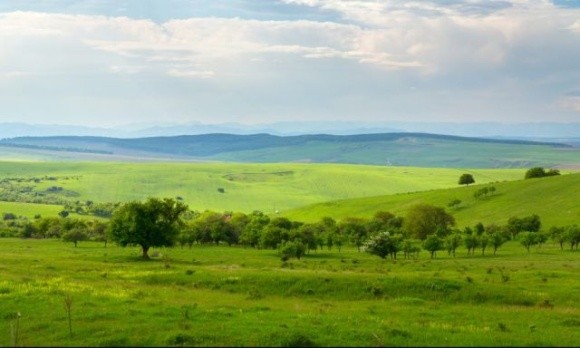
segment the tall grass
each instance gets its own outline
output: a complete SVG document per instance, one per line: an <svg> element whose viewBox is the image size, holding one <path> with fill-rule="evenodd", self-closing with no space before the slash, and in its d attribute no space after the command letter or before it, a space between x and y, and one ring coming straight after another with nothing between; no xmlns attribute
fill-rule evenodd
<svg viewBox="0 0 580 348"><path fill-rule="evenodd" d="M225 346L373 346L378 345L419 346L499 346L576 345L578 341L580 272L577 266L579 254L549 244L528 254L523 247L514 242L507 243L496 256L467 256L466 250L459 249L456 258L443 254L431 261L425 251L416 259L389 261L347 248L341 252L317 251L297 261L282 262L275 251L219 246L195 246L191 248L161 248L154 250L158 256L149 262L140 260L138 249L124 249L92 242L81 243L77 249L60 241L0 239L3 261L0 267L0 313L7 313L0 320L0 345L12 345L10 332L15 319L8 314L21 312L19 341L21 345L78 346ZM62 310L63 297L74 298L72 330L67 312Z"/></svg>

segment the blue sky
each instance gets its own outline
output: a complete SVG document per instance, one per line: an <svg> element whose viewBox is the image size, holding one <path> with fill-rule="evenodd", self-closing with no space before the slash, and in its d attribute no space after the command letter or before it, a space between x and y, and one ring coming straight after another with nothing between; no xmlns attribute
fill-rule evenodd
<svg viewBox="0 0 580 348"><path fill-rule="evenodd" d="M387 123L397 121L426 122L580 122L580 0L440 0L284 0L278 1L250 0L47 0L43 1L11 0L0 4L0 122L51 123L96 126L114 126L133 123L213 123L236 122L251 124L285 121L351 121Z"/></svg>

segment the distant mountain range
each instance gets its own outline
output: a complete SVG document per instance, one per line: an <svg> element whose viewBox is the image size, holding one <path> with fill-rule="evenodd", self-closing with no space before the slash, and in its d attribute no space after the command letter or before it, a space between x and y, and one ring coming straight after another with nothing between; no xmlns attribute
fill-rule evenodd
<svg viewBox="0 0 580 348"><path fill-rule="evenodd" d="M264 162L297 162L342 163L407 166L440 167L507 168L536 166L580 166L580 149L568 144L507 139L490 139L419 133L388 133L345 135L330 135L326 134L287 136L264 134L243 135L216 133L212 134L157 137L127 138L80 136L24 137L7 138L0 141L0 158L39 158L57 160L168 160L197 161Z"/></svg>
<svg viewBox="0 0 580 348"><path fill-rule="evenodd" d="M381 133L422 133L441 134L471 137L526 140L550 142L562 142L580 146L580 123L529 123L513 124L491 123L455 123L433 122L428 123L410 122L389 122L375 123L336 121L329 122L313 121L311 122L282 122L252 125L237 123L207 124L195 122L183 124L132 124L106 128L63 125L49 125L17 123L0 123L0 139L7 138L30 136L93 136L123 138L135 138L165 136L194 135L217 133L223 133L243 135L266 133L274 135L294 135L317 134L347 135Z"/></svg>

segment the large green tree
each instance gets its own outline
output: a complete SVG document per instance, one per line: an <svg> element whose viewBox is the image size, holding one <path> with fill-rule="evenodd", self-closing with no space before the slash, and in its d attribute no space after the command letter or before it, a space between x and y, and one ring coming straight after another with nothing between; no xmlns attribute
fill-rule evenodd
<svg viewBox="0 0 580 348"><path fill-rule="evenodd" d="M154 198L150 198L144 202L135 201L126 203L121 206L114 212L108 227L108 233L111 240L124 247L126 246L137 245L142 248L142 254L144 259L149 259L148 252L151 247L173 246L177 239L181 222L180 217L188 208L183 203L167 198L162 199Z"/></svg>
<svg viewBox="0 0 580 348"><path fill-rule="evenodd" d="M423 240L429 235L434 233L439 230L448 231L450 227L455 225L455 221L454 217L446 212L444 208L434 206L426 204L416 204L409 209L405 218L403 221L403 227L405 230L411 237Z"/></svg>

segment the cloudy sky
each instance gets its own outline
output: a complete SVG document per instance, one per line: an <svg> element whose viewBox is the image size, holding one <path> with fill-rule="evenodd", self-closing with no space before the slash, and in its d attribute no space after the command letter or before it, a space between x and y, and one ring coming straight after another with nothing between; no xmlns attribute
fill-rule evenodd
<svg viewBox="0 0 580 348"><path fill-rule="evenodd" d="M0 122L52 123L97 126L112 126L131 123L239 122L249 124L296 120L353 120L365 122L414 121L474 122L495 121L510 123L527 122L580 122L580 0L252 0L11 0L0 2Z"/></svg>

